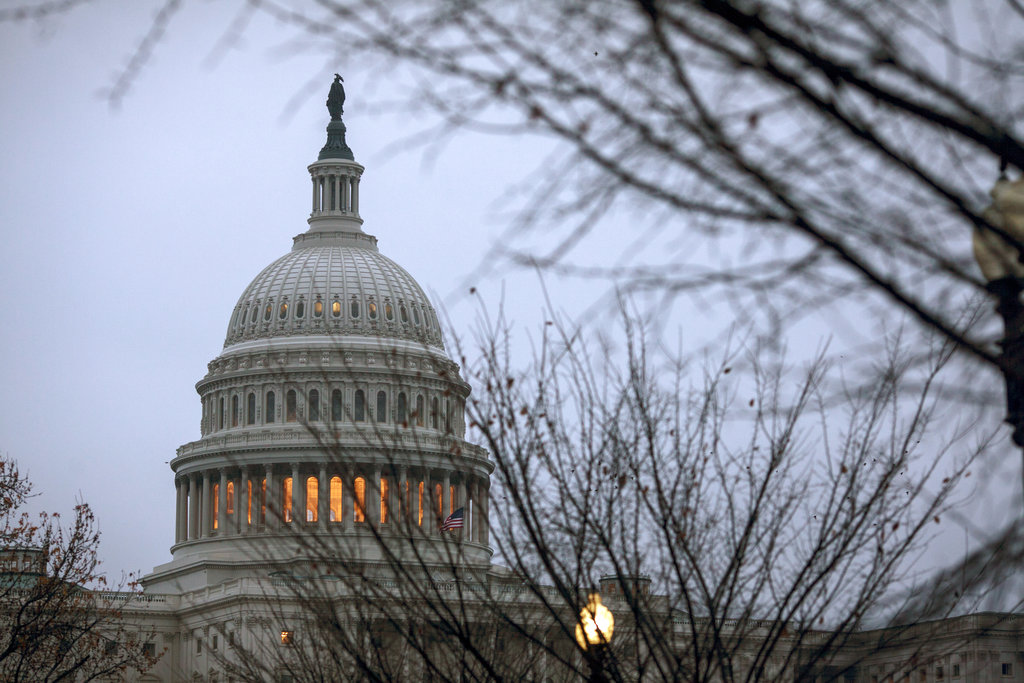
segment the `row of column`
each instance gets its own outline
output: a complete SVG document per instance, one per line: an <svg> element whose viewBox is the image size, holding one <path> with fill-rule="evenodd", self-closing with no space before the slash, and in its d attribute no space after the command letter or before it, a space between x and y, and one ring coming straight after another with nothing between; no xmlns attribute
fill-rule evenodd
<svg viewBox="0 0 1024 683"><path fill-rule="evenodd" d="M347 468L341 473L329 472L325 464L314 473L294 462L289 473L276 472L274 466L209 470L176 478L176 543L216 536L237 535L297 525L310 529L340 529L351 531L358 523L381 524L381 514L387 514L386 525L405 523L422 529L426 536L440 536L439 524L461 506L464 511L464 527L456 533L459 540L470 540L486 545L490 536L487 518L488 487L487 478L451 476L451 471L401 467L393 471L389 467L384 477L387 495L382 497L382 468ZM331 520L331 481L337 477L341 480L339 519ZM363 478L362 504L359 509L363 519L356 522L356 480ZM306 480L316 478L316 506L308 506ZM291 476L291 504L286 509L284 484L287 476ZM230 484L234 490L232 505L229 512L227 491ZM315 510L315 522L307 520L307 509ZM439 484L441 500L436 499ZM392 487L397 482L397 493Z"/></svg>
<svg viewBox="0 0 1024 683"><path fill-rule="evenodd" d="M358 193L359 177L350 175L329 174L312 176L313 192L312 214L316 215L321 213L334 212L352 213L358 215L359 209Z"/></svg>

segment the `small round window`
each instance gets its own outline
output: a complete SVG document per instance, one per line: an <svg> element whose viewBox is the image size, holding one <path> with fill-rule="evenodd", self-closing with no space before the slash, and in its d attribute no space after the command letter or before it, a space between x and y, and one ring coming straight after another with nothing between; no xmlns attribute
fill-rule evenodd
<svg viewBox="0 0 1024 683"><path fill-rule="evenodd" d="M353 318L360 318L360 306L358 301L352 300L350 303L350 316Z"/></svg>
<svg viewBox="0 0 1024 683"><path fill-rule="evenodd" d="M400 315L400 319L402 323L408 323L409 321L406 307L404 305L400 305L399 309Z"/></svg>
<svg viewBox="0 0 1024 683"><path fill-rule="evenodd" d="M388 321L393 321L394 317L393 305L389 302L385 302L385 316Z"/></svg>
<svg viewBox="0 0 1024 683"><path fill-rule="evenodd" d="M279 311L279 320L283 320L287 317L288 305L285 301L285 303L280 304Z"/></svg>
<svg viewBox="0 0 1024 683"><path fill-rule="evenodd" d="M372 320L377 320L377 306L373 301L369 302L367 307L368 309L368 317Z"/></svg>
<svg viewBox="0 0 1024 683"><path fill-rule="evenodd" d="M268 303L265 308L263 317L264 321L270 321L272 314L272 304Z"/></svg>
<svg viewBox="0 0 1024 683"><path fill-rule="evenodd" d="M295 313L295 317L299 319L304 317L304 301L299 301L296 305Z"/></svg>
<svg viewBox="0 0 1024 683"><path fill-rule="evenodd" d="M317 300L314 304L313 311L314 317L322 317L323 313L323 301Z"/></svg>
<svg viewBox="0 0 1024 683"><path fill-rule="evenodd" d="M332 317L339 317L341 314L341 304L339 300L334 300L331 307Z"/></svg>

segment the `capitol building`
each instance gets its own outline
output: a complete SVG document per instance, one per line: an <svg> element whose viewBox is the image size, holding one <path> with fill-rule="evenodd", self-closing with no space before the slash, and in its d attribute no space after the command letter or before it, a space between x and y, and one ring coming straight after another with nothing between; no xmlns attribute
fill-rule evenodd
<svg viewBox="0 0 1024 683"><path fill-rule="evenodd" d="M575 644L551 620L554 587L528 586L514 573L493 563L489 516L493 463L485 449L466 440L466 405L471 391L445 343L437 311L415 278L380 251L377 238L364 228L360 197L364 169L346 142L342 84L336 78L328 102L327 142L309 167L311 196L307 230L292 237L291 250L259 271L227 315L225 346L196 385L202 409L199 439L182 445L171 462L176 512L171 559L141 579L142 593L125 605L125 617L158 660L150 672L125 674L137 681L493 680L499 677L535 681L581 680L590 670ZM807 681L1024 681L1024 616L983 614L948 619L940 628L912 627L890 637L881 631L854 633ZM673 614L648 578L641 576L603 578L601 594L616 616L616 644L642 652L645 643L630 635L631 614L619 587L625 582L664 608L669 640L683 633L682 616ZM794 680L788 666L751 673L751 680ZM662 680L664 670L653 665L643 679ZM747 681L740 656L732 673Z"/></svg>

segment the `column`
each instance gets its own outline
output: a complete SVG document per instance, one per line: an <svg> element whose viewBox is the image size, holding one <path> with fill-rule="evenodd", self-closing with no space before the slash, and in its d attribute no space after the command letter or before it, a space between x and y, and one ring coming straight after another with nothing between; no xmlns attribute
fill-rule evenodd
<svg viewBox="0 0 1024 683"><path fill-rule="evenodd" d="M461 542L468 538L469 507L467 503L466 481L464 476L460 478L456 488L456 509L460 506L463 510L463 527L457 531L458 540Z"/></svg>
<svg viewBox="0 0 1024 683"><path fill-rule="evenodd" d="M342 185L342 176L338 175L332 176L333 180L335 203L334 207L336 211L344 211L345 209L343 202Z"/></svg>
<svg viewBox="0 0 1024 683"><path fill-rule="evenodd" d="M199 527L198 522L198 488L197 475L193 473L188 477L189 487L189 512L188 529L187 534L189 539L196 539L198 536L198 531Z"/></svg>
<svg viewBox="0 0 1024 683"><path fill-rule="evenodd" d="M343 527L345 532L351 532L353 527L355 493L354 484L355 473L353 467L347 466L343 468L342 496L343 502L342 509Z"/></svg>
<svg viewBox="0 0 1024 683"><path fill-rule="evenodd" d="M318 178L314 176L311 180L312 180L312 208L311 213L316 214L319 209L318 203L319 187L318 188L319 183Z"/></svg>
<svg viewBox="0 0 1024 683"><path fill-rule="evenodd" d="M292 519L297 528L305 523L306 506L305 483L302 479L298 463L292 463Z"/></svg>
<svg viewBox="0 0 1024 683"><path fill-rule="evenodd" d="M372 473L370 479L367 483L366 491L367 503L367 521L379 529L380 522L381 502L380 482L381 474L381 469L379 465L375 465L372 469Z"/></svg>
<svg viewBox="0 0 1024 683"><path fill-rule="evenodd" d="M452 513L450 490L450 472L445 469L443 476L441 496L442 494L442 508L441 512L442 522Z"/></svg>
<svg viewBox="0 0 1024 683"><path fill-rule="evenodd" d="M210 535L212 523L211 518L212 490L210 473L208 470L203 472L202 477L202 486L200 496L200 536L205 538Z"/></svg>
<svg viewBox="0 0 1024 683"><path fill-rule="evenodd" d="M280 510L278 501L279 497L276 493L276 488L273 475L273 466L269 464L266 467L265 479L266 477L266 518L265 522L267 530L274 530L279 528Z"/></svg>
<svg viewBox="0 0 1024 683"><path fill-rule="evenodd" d="M438 507L435 483L432 471L428 469L424 472L425 497L428 502L428 509L424 515L424 524L426 528L426 536L437 538L440 534L437 518L437 513Z"/></svg>
<svg viewBox="0 0 1024 683"><path fill-rule="evenodd" d="M489 499L489 479L482 479L479 486L480 498L480 543L484 545L489 545L489 521L488 517Z"/></svg>
<svg viewBox="0 0 1024 683"><path fill-rule="evenodd" d="M321 530L327 529L329 522L330 484L327 474L326 465L321 465L318 478L318 498L317 509L318 525Z"/></svg>
<svg viewBox="0 0 1024 683"><path fill-rule="evenodd" d="M351 209L352 213L358 214L359 210L358 193L359 181L359 177L352 177L351 198L352 204Z"/></svg>
<svg viewBox="0 0 1024 683"><path fill-rule="evenodd" d="M227 508L227 484L228 480L226 468L220 469L219 493L217 505L218 534L225 537L228 533L229 525L226 512Z"/></svg>
<svg viewBox="0 0 1024 683"><path fill-rule="evenodd" d="M236 494L236 514L237 518L236 533L248 533L250 526L251 504L249 493L250 480L248 467L241 467L240 489Z"/></svg>

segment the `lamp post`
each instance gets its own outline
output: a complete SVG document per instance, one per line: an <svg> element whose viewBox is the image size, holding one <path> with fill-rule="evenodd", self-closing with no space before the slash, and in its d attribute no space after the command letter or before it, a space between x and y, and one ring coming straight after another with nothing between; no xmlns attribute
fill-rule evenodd
<svg viewBox="0 0 1024 683"><path fill-rule="evenodd" d="M1006 381L1006 421L1013 429L1013 442L1024 449L1024 307L1021 303L1021 295L1024 290L1024 264L1022 250L992 229L975 228L973 238L974 256L987 283L985 288L997 298L996 310L1004 322L999 365ZM1002 174L991 191L992 204L981 214L988 223L999 229L1017 245L1024 245L1024 177L1011 182Z"/></svg>
<svg viewBox="0 0 1024 683"><path fill-rule="evenodd" d="M578 644L588 655L588 661L591 673L589 679L590 683L608 683L609 679L605 673L605 659L614 629L614 618L611 612L602 604L599 593L593 592L588 595L588 601L585 607L580 612L575 631L575 636Z"/></svg>

